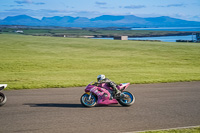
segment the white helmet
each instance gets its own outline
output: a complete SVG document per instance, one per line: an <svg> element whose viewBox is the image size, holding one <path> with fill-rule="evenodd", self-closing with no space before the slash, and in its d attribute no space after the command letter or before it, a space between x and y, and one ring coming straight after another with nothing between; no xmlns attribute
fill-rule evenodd
<svg viewBox="0 0 200 133"><path fill-rule="evenodd" d="M105 75L98 75L97 77L97 81L101 81L101 80L105 79Z"/></svg>

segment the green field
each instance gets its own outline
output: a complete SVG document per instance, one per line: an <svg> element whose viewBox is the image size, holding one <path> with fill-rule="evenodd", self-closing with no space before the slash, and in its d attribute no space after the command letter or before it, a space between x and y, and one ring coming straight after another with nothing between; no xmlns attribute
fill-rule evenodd
<svg viewBox="0 0 200 133"><path fill-rule="evenodd" d="M0 59L1 63L0 68L0 84L8 84L8 89L20 89L39 88L58 87L81 86L87 85L91 81L95 81L98 74L104 74L109 78L117 83L125 82L136 83L149 83L166 82L189 81L195 81L200 80L200 44L196 43L179 43L157 42L129 41L108 40L75 38L70 38L35 36L16 35L8 34L0 34Z"/></svg>

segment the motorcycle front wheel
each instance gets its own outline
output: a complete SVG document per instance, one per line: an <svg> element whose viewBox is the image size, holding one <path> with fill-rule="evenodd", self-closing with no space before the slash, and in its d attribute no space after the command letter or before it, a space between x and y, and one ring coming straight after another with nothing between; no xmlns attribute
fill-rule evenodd
<svg viewBox="0 0 200 133"><path fill-rule="evenodd" d="M92 94L90 98L90 95L89 95L85 93L85 94L82 95L80 99L82 105L86 107L94 107L97 103L97 98L93 95Z"/></svg>
<svg viewBox="0 0 200 133"><path fill-rule="evenodd" d="M5 95L4 94L0 92L0 106L2 106L6 103L7 99Z"/></svg>
<svg viewBox="0 0 200 133"><path fill-rule="evenodd" d="M134 95L127 91L123 91L125 92L122 92L119 99L117 99L119 103L123 106L131 106L135 101L135 99Z"/></svg>

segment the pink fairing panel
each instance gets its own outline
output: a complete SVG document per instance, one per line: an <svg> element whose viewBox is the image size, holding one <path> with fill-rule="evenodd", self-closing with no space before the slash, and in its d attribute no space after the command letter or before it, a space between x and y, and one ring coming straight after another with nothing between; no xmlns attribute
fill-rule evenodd
<svg viewBox="0 0 200 133"><path fill-rule="evenodd" d="M86 85L85 92L90 92L90 90L94 87L96 86L89 84L88 85L87 87Z"/></svg>
<svg viewBox="0 0 200 133"><path fill-rule="evenodd" d="M110 100L98 99L98 104L105 105L114 104L118 104L118 101L115 99Z"/></svg>
<svg viewBox="0 0 200 133"><path fill-rule="evenodd" d="M124 88L125 89L131 84L129 83L122 83L116 87L120 90Z"/></svg>

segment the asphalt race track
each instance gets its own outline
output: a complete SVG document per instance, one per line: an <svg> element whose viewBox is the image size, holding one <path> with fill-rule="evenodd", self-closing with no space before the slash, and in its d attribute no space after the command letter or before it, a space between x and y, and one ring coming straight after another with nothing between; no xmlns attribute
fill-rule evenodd
<svg viewBox="0 0 200 133"><path fill-rule="evenodd" d="M192 126L196 126L200 125L200 82L181 82L177 83L146 84L137 85L133 84L126 90L133 93L136 98L136 102L130 107L123 107L119 105L101 106L90 108L86 108L81 105L80 100L81 95L84 93L84 87L68 88L54 88L44 89L22 90L3 91L7 97L7 102L4 106L0 107L0 133L18 133L16 132L25 133L69 133L73 132L78 133L80 132L85 133L98 133L102 132L115 133L119 133L137 131L162 129L171 128Z"/></svg>

